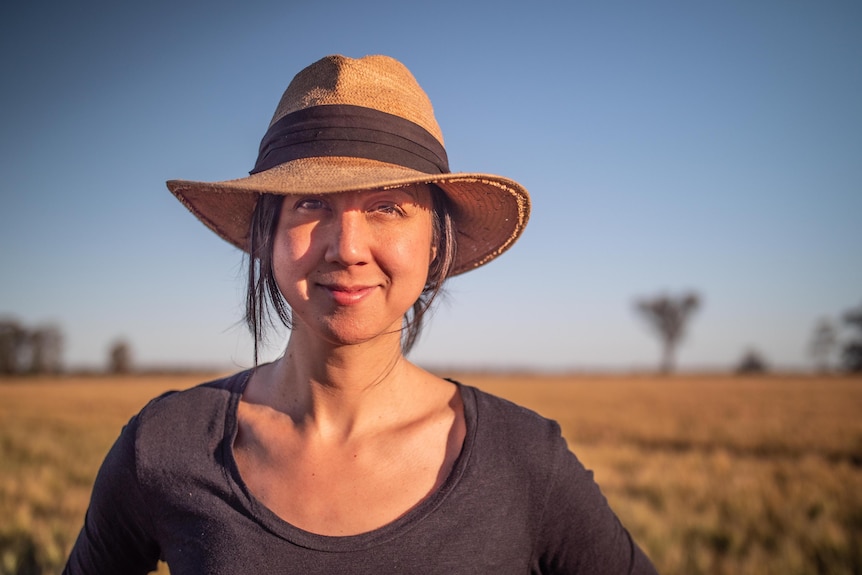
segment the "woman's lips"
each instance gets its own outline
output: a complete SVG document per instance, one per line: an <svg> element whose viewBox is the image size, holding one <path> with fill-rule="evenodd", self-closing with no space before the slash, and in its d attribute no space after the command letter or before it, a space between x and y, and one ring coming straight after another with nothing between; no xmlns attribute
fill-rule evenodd
<svg viewBox="0 0 862 575"><path fill-rule="evenodd" d="M334 284L321 284L321 286L338 305L353 305L358 303L364 299L373 291L375 286L346 286Z"/></svg>

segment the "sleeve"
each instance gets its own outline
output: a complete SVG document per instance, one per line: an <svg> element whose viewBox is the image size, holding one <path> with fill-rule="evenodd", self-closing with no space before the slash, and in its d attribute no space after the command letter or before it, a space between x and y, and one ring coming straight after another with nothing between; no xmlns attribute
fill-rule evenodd
<svg viewBox="0 0 862 575"><path fill-rule="evenodd" d="M131 575L148 573L156 569L160 551L153 534L154 530L137 472L136 440L139 416L135 416L125 427L106 457L97 475L83 527L71 552L64 570L63 575L127 574Z"/></svg>
<svg viewBox="0 0 862 575"><path fill-rule="evenodd" d="M656 570L644 552L638 547L612 510L594 480L592 472L586 469L568 448L564 439L560 437L555 473L552 478L539 532L537 543L535 572L550 574L568 574L572 573L650 575L656 575Z"/></svg>

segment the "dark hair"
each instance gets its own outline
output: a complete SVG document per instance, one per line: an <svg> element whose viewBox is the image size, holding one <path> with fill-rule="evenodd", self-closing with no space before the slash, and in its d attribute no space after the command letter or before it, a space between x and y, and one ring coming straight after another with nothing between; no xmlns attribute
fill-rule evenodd
<svg viewBox="0 0 862 575"><path fill-rule="evenodd" d="M266 329L274 324L275 317L286 328L292 328L291 310L278 288L272 268L273 244L285 195L262 194L258 200L251 220L248 262L248 275L245 320L254 340L254 365L258 365L259 349L265 338ZM424 318L454 268L457 243L449 199L439 187L432 184L432 243L436 248L435 256L430 265L425 286L420 296L404 317L401 342L402 352L408 353L420 336Z"/></svg>

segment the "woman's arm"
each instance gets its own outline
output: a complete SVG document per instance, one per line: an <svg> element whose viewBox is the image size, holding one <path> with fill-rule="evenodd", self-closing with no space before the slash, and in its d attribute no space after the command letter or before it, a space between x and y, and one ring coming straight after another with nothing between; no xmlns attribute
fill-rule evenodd
<svg viewBox="0 0 862 575"><path fill-rule="evenodd" d="M656 570L648 558L633 540L610 507L593 478L593 473L586 469L566 445L564 439L560 438L560 453L545 507L536 558L538 571L542 573L574 573L656 575Z"/></svg>
<svg viewBox="0 0 862 575"><path fill-rule="evenodd" d="M137 429L137 418L133 418L123 430L106 457L97 475L83 527L73 548L64 570L63 575L127 574L131 575L148 573L155 570L160 553L153 535L154 531L149 510L138 479L136 464L135 441Z"/></svg>

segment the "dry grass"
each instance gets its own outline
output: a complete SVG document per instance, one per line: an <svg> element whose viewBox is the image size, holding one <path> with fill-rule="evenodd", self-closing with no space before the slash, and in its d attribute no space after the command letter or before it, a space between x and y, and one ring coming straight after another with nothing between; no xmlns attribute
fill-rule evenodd
<svg viewBox="0 0 862 575"><path fill-rule="evenodd" d="M201 376L179 377L76 378L0 380L0 511L0 575L20 574L59 573L81 526L95 475L102 460L124 424L151 398L169 389L188 387L201 381Z"/></svg>
<svg viewBox="0 0 862 575"><path fill-rule="evenodd" d="M459 379L528 406L559 421L572 448L595 475L614 508L663 574L735 573L862 573L862 378L676 376L667 378L628 376L492 376L464 374ZM148 399L167 389L184 388L203 380L201 376L35 380L6 380L0 384L0 561L0 573L58 573L81 525L95 471L122 426Z"/></svg>
<svg viewBox="0 0 862 575"><path fill-rule="evenodd" d="M635 377L528 378L464 377L478 386L531 407L559 421L572 448L595 475L612 505L663 574L862 573L862 379L789 377L676 377L665 378Z"/></svg>

